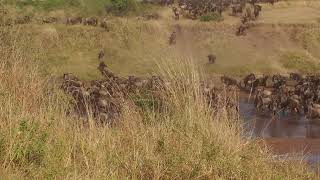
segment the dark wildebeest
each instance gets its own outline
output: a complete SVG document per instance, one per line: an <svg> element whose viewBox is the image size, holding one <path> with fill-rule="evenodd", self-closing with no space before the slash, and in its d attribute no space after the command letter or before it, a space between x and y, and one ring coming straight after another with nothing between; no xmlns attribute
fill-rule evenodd
<svg viewBox="0 0 320 180"><path fill-rule="evenodd" d="M180 19L180 14L177 7L173 7L172 10L174 14L175 19L178 20Z"/></svg>
<svg viewBox="0 0 320 180"><path fill-rule="evenodd" d="M66 24L69 25L81 24L82 22L82 18L80 17L71 17L67 18Z"/></svg>
<svg viewBox="0 0 320 180"><path fill-rule="evenodd" d="M315 119L320 118L320 106L319 104L309 103L307 112L307 116L306 117L311 119Z"/></svg>
<svg viewBox="0 0 320 180"><path fill-rule="evenodd" d="M98 19L94 17L88 17L90 18L86 18L83 20L83 24L86 25L93 26L97 26L98 24Z"/></svg>
<svg viewBox="0 0 320 180"><path fill-rule="evenodd" d="M160 5L165 6L171 5L174 4L174 0L160 0Z"/></svg>
<svg viewBox="0 0 320 180"><path fill-rule="evenodd" d="M243 79L245 87L245 89L248 85L252 85L253 83L256 79L255 75L252 73L248 75Z"/></svg>
<svg viewBox="0 0 320 180"><path fill-rule="evenodd" d="M258 0L250 0L249 3L253 5L255 5L256 4Z"/></svg>
<svg viewBox="0 0 320 180"><path fill-rule="evenodd" d="M303 79L302 75L298 73L290 73L290 79L297 81L299 81Z"/></svg>
<svg viewBox="0 0 320 180"><path fill-rule="evenodd" d="M241 23L243 24L247 24L245 23L249 22L250 18L249 16L245 15L244 14L241 18Z"/></svg>
<svg viewBox="0 0 320 180"><path fill-rule="evenodd" d="M212 54L210 54L206 57L208 57L208 63L210 64L214 64L216 59L216 56Z"/></svg>
<svg viewBox="0 0 320 180"><path fill-rule="evenodd" d="M43 18L42 21L42 23L47 24L57 23L58 22L58 18L54 17L46 17L48 18Z"/></svg>
<svg viewBox="0 0 320 180"><path fill-rule="evenodd" d="M245 24L242 23L237 29L236 35L238 36L245 35L246 35L246 31L249 27L248 24L244 23Z"/></svg>
<svg viewBox="0 0 320 180"><path fill-rule="evenodd" d="M176 35L177 37L176 33L177 35L176 31L173 31L171 35L170 34L169 43L171 45L176 44Z"/></svg>
<svg viewBox="0 0 320 180"><path fill-rule="evenodd" d="M223 5L218 5L216 8L216 10L220 16L221 16L224 9Z"/></svg>
<svg viewBox="0 0 320 180"><path fill-rule="evenodd" d="M221 77L221 81L226 85L228 86L232 86L235 85L233 86L238 86L238 81L237 80L230 77L228 77L224 75L224 76Z"/></svg>
<svg viewBox="0 0 320 180"><path fill-rule="evenodd" d="M99 61L99 62L103 62L103 60L105 55L104 50L101 50L99 53L98 57Z"/></svg>
<svg viewBox="0 0 320 180"><path fill-rule="evenodd" d="M14 22L14 24L26 24L31 22L31 17L29 16L24 16L22 17L18 17Z"/></svg>
<svg viewBox="0 0 320 180"><path fill-rule="evenodd" d="M105 63L104 62L100 62L98 69L105 78L110 79L114 79L112 78L117 77L110 71L109 71Z"/></svg>
<svg viewBox="0 0 320 180"><path fill-rule="evenodd" d="M106 18L105 18L101 21L100 26L100 27L108 31L109 31L109 27L108 22Z"/></svg>
<svg viewBox="0 0 320 180"><path fill-rule="evenodd" d="M3 15L7 15L8 14L8 10L6 9L0 9L0 14Z"/></svg>
<svg viewBox="0 0 320 180"><path fill-rule="evenodd" d="M235 16L238 14L241 14L243 11L243 7L240 5L234 5L230 8L232 8L232 15Z"/></svg>
<svg viewBox="0 0 320 180"><path fill-rule="evenodd" d="M255 4L254 6L253 4L254 10L254 15L256 19L259 15L262 9L262 6Z"/></svg>
<svg viewBox="0 0 320 180"><path fill-rule="evenodd" d="M267 0L267 2L273 5L275 5L273 4L277 1L275 0Z"/></svg>

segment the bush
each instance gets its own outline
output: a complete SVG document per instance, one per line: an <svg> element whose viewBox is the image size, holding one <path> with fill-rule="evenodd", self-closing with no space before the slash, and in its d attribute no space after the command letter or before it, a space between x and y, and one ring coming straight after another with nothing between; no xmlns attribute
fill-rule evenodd
<svg viewBox="0 0 320 180"><path fill-rule="evenodd" d="M208 13L199 17L200 21L206 22L210 21L214 21L218 22L223 21L223 17L217 13Z"/></svg>
<svg viewBox="0 0 320 180"><path fill-rule="evenodd" d="M320 68L320 64L310 59L305 55L300 53L290 52L285 54L282 57L282 63L284 67L288 69L297 70L302 73L314 73L318 72L319 68Z"/></svg>
<svg viewBox="0 0 320 180"><path fill-rule="evenodd" d="M107 13L111 13L117 15L126 15L132 12L138 12L138 5L136 1L134 0L110 0L110 3L106 5L106 11Z"/></svg>
<svg viewBox="0 0 320 180"><path fill-rule="evenodd" d="M50 10L63 7L76 7L81 5L80 1L78 0L48 0L44 1L40 0L26 0L24 1L19 1L15 2L16 5L20 7L27 6L33 6L39 8L44 8L42 9Z"/></svg>
<svg viewBox="0 0 320 180"><path fill-rule="evenodd" d="M17 142L13 147L13 162L18 165L22 165L31 164L39 166L42 165L44 159L45 153L45 149L47 137L47 133L43 130L42 129L41 131L38 123L32 123L29 121L21 121L19 125Z"/></svg>

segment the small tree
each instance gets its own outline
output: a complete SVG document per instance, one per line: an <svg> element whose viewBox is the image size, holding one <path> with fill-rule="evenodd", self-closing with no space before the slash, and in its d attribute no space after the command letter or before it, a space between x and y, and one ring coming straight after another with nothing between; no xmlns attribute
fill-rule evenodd
<svg viewBox="0 0 320 180"><path fill-rule="evenodd" d="M106 4L106 9L107 13L112 13L118 15L124 15L129 13L130 12L134 12L138 11L138 6L136 1L134 0L110 0L110 2L107 6Z"/></svg>

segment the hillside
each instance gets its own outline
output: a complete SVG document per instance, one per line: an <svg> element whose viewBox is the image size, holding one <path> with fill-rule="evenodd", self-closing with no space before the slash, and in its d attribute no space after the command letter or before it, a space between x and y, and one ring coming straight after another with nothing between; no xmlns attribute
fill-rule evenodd
<svg viewBox="0 0 320 180"><path fill-rule="evenodd" d="M236 37L235 33L240 18L228 16L228 12L225 13L225 21L219 22L202 22L183 19L179 21L172 20L171 9L162 9L156 10L161 17L157 20L147 20L137 17L120 18L112 17L108 18L109 33L100 27L86 27L81 25L69 26L61 24L49 24L45 25L33 24L23 25L16 27L23 29L20 33L30 35L35 42L45 50L45 61L52 72L58 76L65 72L71 72L79 75L84 78L91 79L97 77L95 71L97 64L97 54L102 48L107 52L106 62L114 72L124 76L132 74L143 75L155 72L156 64L162 60L175 58L180 59L190 58L203 68L207 74L221 74L242 75L249 72L264 73L278 72L283 73L290 71L314 72L313 66L317 66L320 55L318 51L320 31L319 20L320 15L318 2L307 4L292 3L278 4L274 7L264 5L261 17L250 28L247 36ZM172 32L179 29L176 45L169 45L169 38ZM211 53L217 56L217 64L207 66L207 56ZM53 15L58 13L52 11ZM304 64L302 69L300 64Z"/></svg>

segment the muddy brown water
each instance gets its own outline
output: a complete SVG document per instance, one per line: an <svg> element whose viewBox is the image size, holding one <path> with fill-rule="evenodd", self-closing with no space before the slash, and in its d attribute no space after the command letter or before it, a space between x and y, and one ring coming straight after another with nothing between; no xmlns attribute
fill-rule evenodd
<svg viewBox="0 0 320 180"><path fill-rule="evenodd" d="M320 120L311 120L306 119L304 115L288 114L278 113L276 117L272 117L271 113L257 113L254 106L252 98L249 100L248 95L241 93L239 99L240 115L244 122L244 126L246 134L246 136L256 139L262 138L276 156L280 158L282 157L285 158L289 154L296 154L298 160L302 158L311 165L320 166Z"/></svg>

